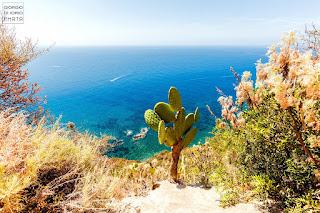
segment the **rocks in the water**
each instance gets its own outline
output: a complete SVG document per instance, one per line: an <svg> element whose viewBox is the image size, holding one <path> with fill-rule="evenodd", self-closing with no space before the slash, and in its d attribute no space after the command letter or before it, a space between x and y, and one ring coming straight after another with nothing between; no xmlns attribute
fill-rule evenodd
<svg viewBox="0 0 320 213"><path fill-rule="evenodd" d="M133 131L132 130L129 130L125 131L125 133L128 137L129 136L133 135Z"/></svg>
<svg viewBox="0 0 320 213"><path fill-rule="evenodd" d="M124 140L121 139L119 140L115 138L111 139L107 142L111 145L109 147L108 146L106 150L103 150L107 152L105 153L112 152L116 149L116 148L121 146L122 144L123 146Z"/></svg>
<svg viewBox="0 0 320 213"><path fill-rule="evenodd" d="M144 127L146 128L143 128L139 131L141 132L137 134L132 137L133 142L134 141L145 138L147 133L149 129L150 128Z"/></svg>
<svg viewBox="0 0 320 213"><path fill-rule="evenodd" d="M140 131L141 133L145 133L146 134L147 133L149 129L146 127L144 129L143 127Z"/></svg>
<svg viewBox="0 0 320 213"><path fill-rule="evenodd" d="M140 134L137 134L132 137L133 141L138 140L144 138L145 138L146 134L142 133L138 133Z"/></svg>

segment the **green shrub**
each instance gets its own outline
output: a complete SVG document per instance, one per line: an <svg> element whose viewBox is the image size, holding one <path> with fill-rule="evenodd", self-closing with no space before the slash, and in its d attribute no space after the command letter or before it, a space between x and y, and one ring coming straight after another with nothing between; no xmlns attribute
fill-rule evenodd
<svg viewBox="0 0 320 213"><path fill-rule="evenodd" d="M248 188L252 187L251 196L257 197L263 200L271 199L282 202L287 207L292 209L300 207L315 211L318 207L319 197L319 173L320 165L319 161L320 151L320 58L317 51L300 51L294 31L283 36L281 44L272 46L268 51L269 61L263 65L259 60L257 66L256 81L251 80L251 73L247 71L243 73L242 78L231 69L239 83L235 88L237 95L236 101L219 91L222 95L218 100L222 106L222 114L223 120L217 120L217 126L214 130L215 136L210 142L222 157L220 162L222 162L220 170L225 170L231 165L235 167L234 171L239 171L239 177L245 177ZM227 179L223 174L216 172L218 179L226 178L224 182L230 188L234 190L233 181ZM236 196L229 193L226 197L231 201L230 196ZM229 164L224 160L229 159Z"/></svg>

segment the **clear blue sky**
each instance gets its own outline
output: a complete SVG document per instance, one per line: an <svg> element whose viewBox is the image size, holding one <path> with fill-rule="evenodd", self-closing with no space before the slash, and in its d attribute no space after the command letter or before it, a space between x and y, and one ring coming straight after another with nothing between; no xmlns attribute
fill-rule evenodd
<svg viewBox="0 0 320 213"><path fill-rule="evenodd" d="M11 2L24 2L25 24L16 26L17 32L21 35L38 39L40 45L48 45L56 41L56 45L269 45L279 40L283 32L292 29L303 30L305 23L313 23L320 25L320 0L240 0L106 0L18 0L14 0Z"/></svg>

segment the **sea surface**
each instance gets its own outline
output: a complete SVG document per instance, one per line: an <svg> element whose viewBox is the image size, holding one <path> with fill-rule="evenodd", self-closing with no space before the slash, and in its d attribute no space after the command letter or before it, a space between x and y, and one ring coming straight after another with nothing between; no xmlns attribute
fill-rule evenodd
<svg viewBox="0 0 320 213"><path fill-rule="evenodd" d="M31 72L30 81L38 83L44 90L40 92L41 96L47 95L47 103L46 108L54 115L58 117L62 115L61 123L74 122L79 131L88 131L96 135L107 134L116 137L110 142L120 144L108 152L107 156L121 157L137 160L144 160L161 151L169 148L159 144L157 138L157 132L150 129L144 139L133 141L131 136L126 136L125 131L130 130L135 134L139 133L142 128L147 127L144 118L145 110L152 109L157 102L168 102L168 90L172 85L180 91L183 105L186 109L186 113L194 112L197 106L200 111L200 121L195 125L198 129L198 133L193 143L204 142L206 137L210 137L214 123L214 117L209 114L206 105L219 117L221 108L217 100L219 95L216 91L216 86L227 95L236 96L233 85L236 81L230 70L230 65L240 74L244 71L255 72L255 64L260 58L265 63L267 47L248 47L214 46L203 47L169 46L153 47L147 46L132 46L78 47L62 47L54 46L50 51L44 54L26 66Z"/></svg>

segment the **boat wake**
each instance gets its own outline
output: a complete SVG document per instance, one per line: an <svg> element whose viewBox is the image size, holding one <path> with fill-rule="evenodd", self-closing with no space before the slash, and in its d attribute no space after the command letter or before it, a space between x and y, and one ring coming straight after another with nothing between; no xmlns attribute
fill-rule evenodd
<svg viewBox="0 0 320 213"><path fill-rule="evenodd" d="M234 77L234 75L229 75L225 76L220 76L220 78L225 78Z"/></svg>
<svg viewBox="0 0 320 213"><path fill-rule="evenodd" d="M117 80L126 76L128 75L126 74L127 75L123 75L110 80L109 81L109 82L113 82Z"/></svg>

